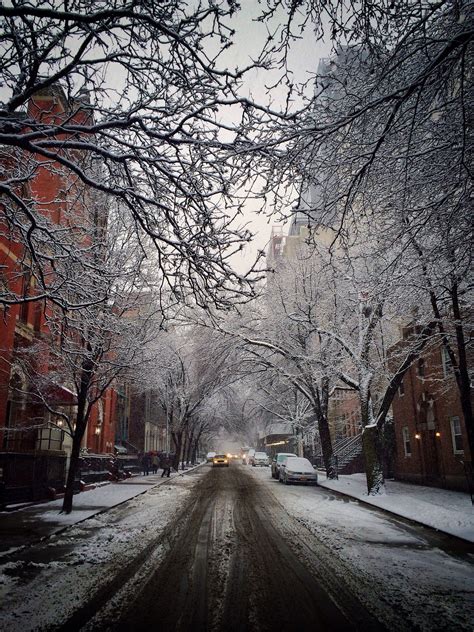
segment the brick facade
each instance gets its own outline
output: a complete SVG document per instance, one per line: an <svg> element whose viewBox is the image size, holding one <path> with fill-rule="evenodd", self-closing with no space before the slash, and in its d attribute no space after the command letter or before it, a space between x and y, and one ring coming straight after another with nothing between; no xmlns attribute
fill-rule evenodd
<svg viewBox="0 0 474 632"><path fill-rule="evenodd" d="M41 339L43 351L34 360L36 373L46 376L50 370L50 359L48 350L54 342L47 324L47 316L55 308L48 300L34 301L4 308L0 316L0 450L20 452L33 452L40 449L61 452L69 450L69 443L61 428L53 428L55 434L52 440L50 428L40 429L40 425L48 426L49 414L32 396L32 387L17 360L25 350ZM28 163L31 174L21 193L35 205L37 211L57 225L69 227L72 221L83 218L90 212L87 192L79 193L76 179L58 165L39 156L12 154L5 150L0 157L7 173L15 168L22 168ZM17 236L9 230L0 205L0 282L17 294L34 297L36 291L34 280L22 262L28 255L23 249ZM90 108L81 108L81 102L67 100L60 87L54 86L34 95L28 106L28 116L44 123L59 122L67 117L70 122L83 123L91 116ZM115 430L116 393L111 387L94 407L84 442L91 452L113 453ZM55 403L68 407L70 413L74 407L74 397L67 388L57 385Z"/></svg>
<svg viewBox="0 0 474 632"><path fill-rule="evenodd" d="M455 489L468 489L464 463L471 460L458 389L452 369L441 346L433 344L409 370L404 377L402 385L392 403L396 442L395 476L399 479L430 485ZM402 340L390 353L395 353L404 344Z"/></svg>

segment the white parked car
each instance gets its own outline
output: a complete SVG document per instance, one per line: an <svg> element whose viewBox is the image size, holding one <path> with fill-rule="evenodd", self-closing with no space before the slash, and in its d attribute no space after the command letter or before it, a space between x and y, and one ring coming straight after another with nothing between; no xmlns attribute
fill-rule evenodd
<svg viewBox="0 0 474 632"><path fill-rule="evenodd" d="M317 477L317 473L308 459L300 457L289 457L280 465L279 476L279 480L287 485L291 483L303 483L316 485L318 480Z"/></svg>
<svg viewBox="0 0 474 632"><path fill-rule="evenodd" d="M269 460L267 454L264 452L255 452L255 454L252 461L252 465L255 466L268 466L269 464Z"/></svg>
<svg viewBox="0 0 474 632"><path fill-rule="evenodd" d="M213 462L214 457L216 456L216 452L212 451L211 451L207 453L206 457L206 461L209 462Z"/></svg>

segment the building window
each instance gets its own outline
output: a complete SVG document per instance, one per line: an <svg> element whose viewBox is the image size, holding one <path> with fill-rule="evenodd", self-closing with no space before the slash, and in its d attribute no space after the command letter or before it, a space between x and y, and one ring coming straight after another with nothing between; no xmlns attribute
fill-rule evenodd
<svg viewBox="0 0 474 632"><path fill-rule="evenodd" d="M51 427L39 429L38 432L36 445L36 449L41 450L53 451L56 450L62 450L64 438L65 433L59 428L52 426Z"/></svg>
<svg viewBox="0 0 474 632"><path fill-rule="evenodd" d="M403 378L398 388L398 393L399 397L400 397L404 396L405 392Z"/></svg>
<svg viewBox="0 0 474 632"><path fill-rule="evenodd" d="M34 304L33 321L34 330L38 332L41 330L42 317L43 313L43 305L40 301Z"/></svg>
<svg viewBox="0 0 474 632"><path fill-rule="evenodd" d="M402 431L404 450L405 456L408 457L412 454L410 438L409 429L408 427L404 427L403 426Z"/></svg>
<svg viewBox="0 0 474 632"><path fill-rule="evenodd" d="M458 416L455 416L450 419L451 430L453 450L454 454L464 454L462 433L460 420Z"/></svg>
<svg viewBox="0 0 474 632"><path fill-rule="evenodd" d="M424 377L425 375L425 362L423 358L419 358L418 363L417 370L419 378L420 377Z"/></svg>
<svg viewBox="0 0 474 632"><path fill-rule="evenodd" d="M442 363L443 375L445 378L451 375L453 370L452 363L448 353L445 347L444 346L441 350L441 357Z"/></svg>
<svg viewBox="0 0 474 632"><path fill-rule="evenodd" d="M28 323L30 312L30 302L26 300L29 298L31 291L31 273L29 270L25 270L23 274L22 285L22 296L24 300L20 305L19 314L19 321L24 324Z"/></svg>

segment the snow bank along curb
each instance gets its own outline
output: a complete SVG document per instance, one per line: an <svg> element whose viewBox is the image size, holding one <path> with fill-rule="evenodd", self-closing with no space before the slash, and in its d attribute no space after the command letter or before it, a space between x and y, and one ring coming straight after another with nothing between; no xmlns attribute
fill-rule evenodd
<svg viewBox="0 0 474 632"><path fill-rule="evenodd" d="M390 492L386 495L378 497L371 497L366 494L359 491L349 490L345 487L338 486L339 481L322 481L319 479L319 486L341 495L353 498L365 504L396 516L404 518L428 528L452 536L474 544L474 507L467 507L468 512L464 513L453 511L450 517L449 524L443 523L442 515L439 520L433 519L429 520L424 518L420 515L419 507L414 506L411 511L403 507L399 507L390 505ZM434 516L438 510L435 504L428 503L415 497L415 499L430 505ZM407 495L404 500L409 503L409 498ZM438 491L449 493L446 489ZM416 490L417 486L411 486ZM460 492L450 492L456 494Z"/></svg>
<svg viewBox="0 0 474 632"><path fill-rule="evenodd" d="M33 540L15 549L15 554L20 550L33 546L63 533L67 530L108 511L142 495L155 488L167 482L169 483L177 479L178 476L183 476L203 465L203 462L197 465L189 468L189 469L176 472L177 476L166 477L144 490L139 491L135 494L123 500L114 503L106 507L101 508L87 516L79 519L66 525L60 527L47 534ZM8 557L9 551L7 551L2 555L0 552L0 557ZM29 507L21 507L25 509ZM16 510L21 512L21 509Z"/></svg>

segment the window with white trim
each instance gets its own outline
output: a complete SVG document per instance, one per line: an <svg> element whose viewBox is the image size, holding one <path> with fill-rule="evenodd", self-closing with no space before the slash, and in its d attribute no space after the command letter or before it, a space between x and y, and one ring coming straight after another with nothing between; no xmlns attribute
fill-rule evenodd
<svg viewBox="0 0 474 632"><path fill-rule="evenodd" d="M443 371L443 375L445 378L451 376L453 373L453 368L451 360L449 355L445 347L442 347L441 352L442 367Z"/></svg>
<svg viewBox="0 0 474 632"><path fill-rule="evenodd" d="M455 416L450 418L451 433L452 439L453 450L454 454L464 454L462 432L460 418L457 416Z"/></svg>
<svg viewBox="0 0 474 632"><path fill-rule="evenodd" d="M409 428L407 427L403 427L402 429L402 433L404 449L405 456L408 457L412 454L410 438Z"/></svg>

